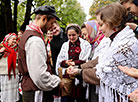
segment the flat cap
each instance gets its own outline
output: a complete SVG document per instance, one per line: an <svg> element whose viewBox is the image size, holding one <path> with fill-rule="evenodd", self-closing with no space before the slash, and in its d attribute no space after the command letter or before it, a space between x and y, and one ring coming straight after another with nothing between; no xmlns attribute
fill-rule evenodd
<svg viewBox="0 0 138 102"><path fill-rule="evenodd" d="M35 9L36 10L32 13L39 14L52 15L53 16L58 20L60 20L56 14L55 8L56 7L52 6L44 5L46 6L41 6Z"/></svg>

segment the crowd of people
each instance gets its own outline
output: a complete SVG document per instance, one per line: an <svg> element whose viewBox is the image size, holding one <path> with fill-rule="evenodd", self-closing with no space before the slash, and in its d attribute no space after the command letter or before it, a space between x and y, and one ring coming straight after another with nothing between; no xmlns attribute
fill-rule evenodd
<svg viewBox="0 0 138 102"><path fill-rule="evenodd" d="M117 2L106 5L96 11L96 19L85 22L81 25L75 24L70 22L65 29L61 28L57 21L61 21L60 20L57 15L54 6L49 6L47 5L36 8L34 12L35 18L30 24L26 26L26 31L19 31L17 35L14 33L8 33L0 44L0 102L132 102L138 102L138 39L137 41L138 33L138 20L136 19L138 16L138 0L120 0L120 2ZM20 96L19 93L23 93Z"/></svg>

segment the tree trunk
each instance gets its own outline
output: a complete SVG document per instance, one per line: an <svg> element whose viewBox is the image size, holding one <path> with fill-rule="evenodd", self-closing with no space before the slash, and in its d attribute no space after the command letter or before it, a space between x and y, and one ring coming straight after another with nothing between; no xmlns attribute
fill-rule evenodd
<svg viewBox="0 0 138 102"><path fill-rule="evenodd" d="M19 2L17 1L19 0L14 0L14 32L17 33L17 7Z"/></svg>
<svg viewBox="0 0 138 102"><path fill-rule="evenodd" d="M0 5L0 43L2 41L5 35L4 34L5 29L4 28L2 21L3 21L2 12L1 8L2 4L1 2Z"/></svg>
<svg viewBox="0 0 138 102"><path fill-rule="evenodd" d="M10 33L14 31L13 27L14 29L13 25L12 16L11 4L11 0L1 0L1 12L0 19L1 25L0 23L1 27L0 28L2 27L2 29L0 29L0 35L1 33L3 36L3 37L8 33ZM4 38L0 39L1 40Z"/></svg>
<svg viewBox="0 0 138 102"><path fill-rule="evenodd" d="M27 0L26 10L25 17L23 24L21 26L20 30L24 31L26 29L26 25L30 24L29 23L30 18L31 14L32 1L34 0Z"/></svg>

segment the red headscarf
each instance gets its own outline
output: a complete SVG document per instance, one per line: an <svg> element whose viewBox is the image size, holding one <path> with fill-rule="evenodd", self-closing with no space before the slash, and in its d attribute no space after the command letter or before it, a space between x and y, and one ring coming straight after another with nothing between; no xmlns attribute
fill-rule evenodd
<svg viewBox="0 0 138 102"><path fill-rule="evenodd" d="M17 48L17 43L14 47L9 45L8 42L8 41L10 38L15 36L17 39L17 35L14 33L10 33L6 35L2 42L2 44L6 49L5 48L3 57L8 57L7 61L8 59L7 63L8 61L8 71L9 81L11 76L10 74L13 68L13 73L15 78L15 74L16 62L16 56L17 50L16 52Z"/></svg>

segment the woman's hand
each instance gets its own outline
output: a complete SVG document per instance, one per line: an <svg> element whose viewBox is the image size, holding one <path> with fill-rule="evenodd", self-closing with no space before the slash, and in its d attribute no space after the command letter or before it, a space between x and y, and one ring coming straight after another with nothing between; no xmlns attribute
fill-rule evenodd
<svg viewBox="0 0 138 102"><path fill-rule="evenodd" d="M72 66L71 66L67 68L67 74L72 75L70 76L74 76L78 75L81 69L75 68Z"/></svg>
<svg viewBox="0 0 138 102"><path fill-rule="evenodd" d="M0 53L5 52L3 51L7 48L3 47L1 48L0 49Z"/></svg>
<svg viewBox="0 0 138 102"><path fill-rule="evenodd" d="M126 25L127 25L133 30L135 30L138 25L134 23L126 23Z"/></svg>
<svg viewBox="0 0 138 102"><path fill-rule="evenodd" d="M137 78L138 78L138 69L134 68L130 68L126 66L118 66L118 68L126 74L132 77Z"/></svg>
<svg viewBox="0 0 138 102"><path fill-rule="evenodd" d="M66 64L70 66L74 66L75 64L74 60L73 62L72 59L69 60L68 61L67 59Z"/></svg>
<svg viewBox="0 0 138 102"><path fill-rule="evenodd" d="M136 89L136 90L129 94L128 96L132 102L138 102L138 89Z"/></svg>
<svg viewBox="0 0 138 102"><path fill-rule="evenodd" d="M73 61L71 62L69 62L69 66L75 66L75 62Z"/></svg>

